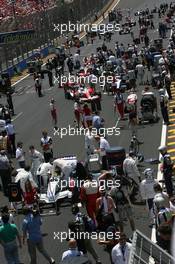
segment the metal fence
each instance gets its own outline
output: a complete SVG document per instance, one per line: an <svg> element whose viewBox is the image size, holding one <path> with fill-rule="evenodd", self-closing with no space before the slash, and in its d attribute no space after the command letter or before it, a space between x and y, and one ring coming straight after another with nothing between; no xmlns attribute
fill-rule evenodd
<svg viewBox="0 0 175 264"><path fill-rule="evenodd" d="M75 0L71 2L59 0L54 8L50 9L45 9L41 12L32 14L26 17L16 17L16 22L12 19L4 23L0 27L0 31L13 31L17 25L18 30L25 28L23 27L31 24L32 28L34 28L36 33L35 38L31 41L19 42L19 43L0 45L0 71L1 71L10 66L14 65L21 60L26 58L30 56L32 52L36 49L46 47L56 39L59 41L60 34L58 31L54 31L54 24L68 24L69 20L72 23L77 23L78 20L81 24L86 21L91 22L95 21L95 15L100 16L104 9L102 9L113 1L111 0Z"/></svg>
<svg viewBox="0 0 175 264"><path fill-rule="evenodd" d="M143 235L140 231L136 230L133 236L132 247L129 262L129 264L173 264L175 263L175 259L169 254L161 248L156 244L151 241L150 239Z"/></svg>

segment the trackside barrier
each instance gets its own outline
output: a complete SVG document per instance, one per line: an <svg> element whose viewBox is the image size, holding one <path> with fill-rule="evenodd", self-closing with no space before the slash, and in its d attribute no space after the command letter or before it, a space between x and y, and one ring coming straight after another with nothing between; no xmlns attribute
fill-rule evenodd
<svg viewBox="0 0 175 264"><path fill-rule="evenodd" d="M140 231L136 230L133 235L132 246L132 247L128 264L174 264L175 262L175 258L174 258L160 247L145 236Z"/></svg>

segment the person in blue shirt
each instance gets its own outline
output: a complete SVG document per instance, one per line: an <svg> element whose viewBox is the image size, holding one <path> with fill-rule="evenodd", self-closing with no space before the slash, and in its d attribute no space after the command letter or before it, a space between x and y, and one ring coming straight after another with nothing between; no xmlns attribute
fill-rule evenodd
<svg viewBox="0 0 175 264"><path fill-rule="evenodd" d="M30 264L37 264L36 248L42 255L43 255L48 262L52 264L56 262L55 261L52 257L50 257L44 247L43 242L41 231L41 229L42 221L38 211L36 210L32 210L27 208L25 211L26 211L26 215L23 221L22 229L23 231L23 243L24 245L27 237L27 242L28 250L31 260Z"/></svg>

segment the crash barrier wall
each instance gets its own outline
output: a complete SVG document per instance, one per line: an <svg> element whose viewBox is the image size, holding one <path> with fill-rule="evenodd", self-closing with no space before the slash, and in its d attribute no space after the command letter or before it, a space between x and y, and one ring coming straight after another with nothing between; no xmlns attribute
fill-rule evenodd
<svg viewBox="0 0 175 264"><path fill-rule="evenodd" d="M9 75L11 78L14 74L14 67L16 67L19 72L22 71L27 68L27 61L32 60L34 59L36 55L35 54L37 53L33 52L33 54L32 54L27 58L22 60L14 65L11 66L6 69L6 71ZM49 49L52 47L50 46L45 48L44 48L40 50L40 53L42 58L48 56L49 54Z"/></svg>
<svg viewBox="0 0 175 264"><path fill-rule="evenodd" d="M32 25L32 27L35 31L35 38L29 41L20 41L19 43L15 43L0 45L0 72L8 70L11 76L13 72L12 69L14 66L18 66L18 70L20 71L24 69L25 61L32 56L35 49L40 49L40 50L47 48L52 44L59 45L60 43L60 32L54 30L54 24L67 24L68 26L69 21L74 24L78 22L83 23L91 23L95 21L95 13L99 17L106 11L113 2L113 0L75 0L71 3L58 1L56 7L49 10L45 10L41 12L36 14L32 14L25 18L16 18L16 23L18 31L19 30L23 29L23 25L28 25L29 21ZM3 31L9 31L10 30L4 26L3 27ZM14 28L9 29L13 31Z"/></svg>
<svg viewBox="0 0 175 264"><path fill-rule="evenodd" d="M136 230L133 235L132 246L129 262L127 263L132 264L157 264L155 263L162 264L173 264L175 263L175 259L169 254L148 238L141 233L140 231Z"/></svg>

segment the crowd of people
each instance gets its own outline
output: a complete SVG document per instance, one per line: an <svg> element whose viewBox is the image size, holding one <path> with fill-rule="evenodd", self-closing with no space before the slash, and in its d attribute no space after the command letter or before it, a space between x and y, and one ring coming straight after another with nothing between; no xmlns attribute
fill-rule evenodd
<svg viewBox="0 0 175 264"><path fill-rule="evenodd" d="M34 145L28 146L28 156L23 149L23 141L16 142L15 128L10 118L1 118L0 123L0 174L3 194L12 202L2 208L0 222L0 239L4 252L5 258L8 264L20 263L17 242L21 248L26 241L31 264L37 263L36 249L40 252L49 263L55 263L54 259L48 254L43 242L41 230L42 221L41 214L43 210L39 203L41 191L48 191L49 183L55 179L66 180L67 172L71 183L68 187L72 194L71 199L72 221L68 221L67 228L74 236L68 238L68 250L62 253L62 264L74 258L82 259L82 263L90 263L87 252L92 256L93 260L99 264L104 262L94 246L91 236L94 231L97 235L97 243L104 246L109 255L111 264L129 264L129 258L133 239L126 236L125 221L128 219L132 233L138 228L134 217L133 204L137 201L147 206L149 227L155 227L157 244L171 255L171 243L175 210L175 196L173 183L174 165L167 147L162 145L158 149L156 153L161 155L161 169L163 181L160 183L155 176L155 172L151 166L146 168L142 174L139 168L140 157L137 148L142 142L138 140L138 128L139 122L157 122L159 118L159 108L165 125L169 126L168 106L169 100L173 99L171 92L171 82L174 78L174 62L175 32L172 26L172 34L165 51L163 39L168 35L167 23L171 21L175 9L175 5L162 4L152 12L147 8L138 14L139 37L135 38L134 26L130 33L130 44L115 42L113 49L109 48L107 42L112 43L113 35L109 41L104 40L102 46L97 48L96 54L80 59L81 48L77 49L74 55L62 53L47 61L46 68L50 86L53 87L53 74L60 76L65 75L67 65L68 74L79 76L88 76L89 83L83 80L73 83L66 83L66 91L73 92L74 86L78 87L71 98L74 102L72 117L78 130L86 129L85 138L85 162L77 162L75 167L70 171L70 166L65 172L62 164L66 164L66 159L58 166L54 164L54 149L53 140L46 130L42 131L39 151ZM107 122L102 115L100 102L102 94L113 94L114 99L112 103L119 122L128 123L131 133L131 145L126 156L122 148L118 152L115 148L111 151L111 145L104 134L104 129ZM13 199L18 194L24 216L22 223L22 235L18 230L13 212L19 212L18 205ZM42 87L45 73L40 69L34 76L35 87L39 97L43 96ZM155 28L153 19L155 15L159 22L159 41L151 43L149 39L149 33ZM56 100L52 98L49 104L53 127L58 128ZM117 152L117 158L113 157L114 165L109 158L109 151ZM100 85L93 81L96 77L103 77L104 82ZM124 22L124 18L119 14L113 18ZM102 241L99 235L102 231L106 235ZM30 158L30 167L26 161L26 155ZM81 232L86 233L85 237L78 237ZM139 97L141 93L141 101L139 107ZM17 191L15 196L14 185ZM159 97L154 89L159 92ZM92 133L95 128L96 134Z"/></svg>
<svg viewBox="0 0 175 264"><path fill-rule="evenodd" d="M17 0L16 2L15 0L14 7L16 16L26 16L32 13L40 12L42 10L46 10L44 9L50 8L55 6L55 1L50 0L50 1L45 2L29 1L23 1ZM1 0L0 5L1 5L0 16L0 23L5 20L9 20L9 19L14 17L13 4L12 4L5 0Z"/></svg>

